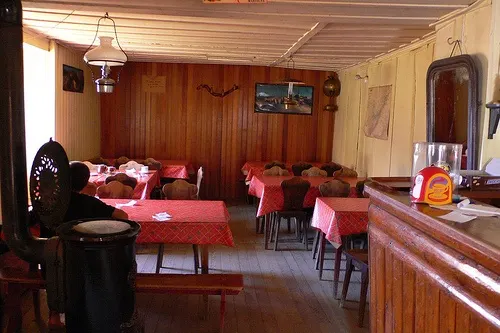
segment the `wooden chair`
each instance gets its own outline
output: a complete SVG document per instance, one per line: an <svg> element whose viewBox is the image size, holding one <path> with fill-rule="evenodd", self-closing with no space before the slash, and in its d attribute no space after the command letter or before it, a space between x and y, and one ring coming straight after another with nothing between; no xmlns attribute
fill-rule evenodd
<svg viewBox="0 0 500 333"><path fill-rule="evenodd" d="M89 183L80 191L80 193L85 194L91 196L95 196L97 192L97 185L91 182L87 182Z"/></svg>
<svg viewBox="0 0 500 333"><path fill-rule="evenodd" d="M117 168L119 168L120 165L125 164L131 160L128 157L124 156L120 156L119 158L115 160L114 165Z"/></svg>
<svg viewBox="0 0 500 333"><path fill-rule="evenodd" d="M132 198L134 192L133 188L118 181L114 180L104 185L99 186L97 189L97 196L100 198L125 199L129 199Z"/></svg>
<svg viewBox="0 0 500 333"><path fill-rule="evenodd" d="M164 195L166 199L173 200L193 200L197 199L197 195L198 189L197 185L191 184L184 180L179 179L171 183L164 185L162 190Z"/></svg>
<svg viewBox="0 0 500 333"><path fill-rule="evenodd" d="M162 191L166 200L196 200L198 193L198 187L183 180L177 180L172 183L164 185ZM162 242L159 246L158 252L156 269L156 273L159 273L160 268L162 268L163 259L164 251L164 245ZM199 254L198 245L193 244L194 266L195 274L198 274L198 268L200 267L199 258Z"/></svg>
<svg viewBox="0 0 500 333"><path fill-rule="evenodd" d="M132 160L126 163L119 166L118 168L120 171L133 170L139 172L144 165Z"/></svg>
<svg viewBox="0 0 500 333"><path fill-rule="evenodd" d="M264 170L263 173L264 176L288 176L289 174L288 170L282 168L278 166L273 166L272 168Z"/></svg>
<svg viewBox="0 0 500 333"><path fill-rule="evenodd" d="M335 172L338 170L342 169L342 166L336 163L332 162L331 163L327 163L322 165L320 168L321 169L326 171L328 177L333 177L334 172Z"/></svg>
<svg viewBox="0 0 500 333"><path fill-rule="evenodd" d="M343 168L334 172L333 177L350 177L354 178L358 177L358 175L356 171L346 167L341 167Z"/></svg>
<svg viewBox="0 0 500 333"><path fill-rule="evenodd" d="M148 166L149 170L160 170L162 169L162 165L161 162L158 161L153 158L147 158L143 161L141 161L138 163L145 165L143 166Z"/></svg>
<svg viewBox="0 0 500 333"><path fill-rule="evenodd" d="M269 163L265 164L264 168L265 170L270 169L276 166L280 167L282 169L286 169L286 165L283 163L279 161L276 160Z"/></svg>
<svg viewBox="0 0 500 333"><path fill-rule="evenodd" d="M295 177L296 176L300 176L302 175L302 171L306 170L312 167L313 167L313 165L303 162L298 162L300 163L293 164L292 167L292 171Z"/></svg>
<svg viewBox="0 0 500 333"><path fill-rule="evenodd" d="M105 185L113 181L117 181L125 185L130 186L134 190L137 184L137 179L133 177L131 177L124 173L116 173L118 174L112 176L108 176L105 181Z"/></svg>
<svg viewBox="0 0 500 333"><path fill-rule="evenodd" d="M343 307L348 290L349 285L352 272L354 268L355 268L361 271L361 278L360 301L358 316L358 326L361 327L363 326L366 303L367 293L369 281L368 250L364 249L363 250L355 249L351 249L353 250L344 251L346 258L346 270L340 303L340 307Z"/></svg>
<svg viewBox="0 0 500 333"><path fill-rule="evenodd" d="M303 208L304 199L310 187L310 182L299 177L295 177L291 179L282 181L281 186L284 196L284 205L283 210L274 212L272 215L271 222L270 235L272 236L274 231L274 250L276 251L278 247L280 226L282 219L286 219L289 223L293 217L296 222L296 232L299 239L302 230L304 235L304 240L306 251L308 246L307 237L308 222L307 219L307 213ZM266 250L267 248L267 240L266 242Z"/></svg>
<svg viewBox="0 0 500 333"><path fill-rule="evenodd" d="M197 182L196 180L197 191L196 198L199 199L200 199L200 193L201 183L204 175L204 171L202 166L200 166L197 172Z"/></svg>
<svg viewBox="0 0 500 333"><path fill-rule="evenodd" d="M88 160L90 163L95 164L102 164L107 166L111 166L112 165L109 160L105 159L102 157L95 157L93 158Z"/></svg>
<svg viewBox="0 0 500 333"><path fill-rule="evenodd" d="M308 169L302 171L301 176L318 177L318 176L323 177L327 177L327 172L318 168L319 167L312 167Z"/></svg>

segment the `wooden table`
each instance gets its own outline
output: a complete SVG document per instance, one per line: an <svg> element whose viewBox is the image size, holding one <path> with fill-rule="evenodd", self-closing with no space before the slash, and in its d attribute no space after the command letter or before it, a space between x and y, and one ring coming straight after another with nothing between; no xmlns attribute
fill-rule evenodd
<svg viewBox="0 0 500 333"><path fill-rule="evenodd" d="M137 184L134 190L132 198L142 200L150 198L151 193L155 187L155 186L160 185L160 180L159 176L158 171L152 170L147 173L143 174L139 173L132 174L131 172L126 174L137 179ZM99 175L91 175L89 181L93 183L97 186L100 186L104 184L107 177L112 176L109 174L103 174Z"/></svg>
<svg viewBox="0 0 500 333"><path fill-rule="evenodd" d="M365 190L370 197L369 215L370 309L370 320L371 332L399 332L408 330L422 332L500 332L500 219L493 217L481 217L465 223L455 223L438 217L449 212L432 208L425 204L411 204L409 194L390 190L374 183L366 185Z"/></svg>
<svg viewBox="0 0 500 333"><path fill-rule="evenodd" d="M284 196L281 187L281 181L293 178L293 176L254 176L251 180L248 193L253 196L260 198L260 202L257 211L257 217L263 216L272 212L283 209L284 201ZM301 177L310 182L311 186L304 200L304 207L313 207L315 203L316 198L320 196L319 185L330 180L337 179L332 177ZM351 192L350 197L356 197L355 188L356 182L364 178L343 178L342 180L351 184Z"/></svg>
<svg viewBox="0 0 500 333"><path fill-rule="evenodd" d="M192 244L201 246L202 268L202 273L208 273L208 246L218 244L234 247L234 242L229 225L230 216L223 201L181 200L140 200L132 207L120 207L129 215L129 219L138 222L141 226L141 231L136 242L146 244L160 244L171 243ZM156 221L152 215L165 211L173 217L167 221ZM129 199L102 199L104 203L114 206L129 202Z"/></svg>
<svg viewBox="0 0 500 333"><path fill-rule="evenodd" d="M161 178L189 179L191 174L192 176L195 172L192 165L189 161L185 160L158 160L162 164L162 168L159 172Z"/></svg>
<svg viewBox="0 0 500 333"><path fill-rule="evenodd" d="M366 233L368 226L368 213L369 199L365 198L336 198L324 197L322 198L317 198L311 223L311 226L321 231L318 241L319 245L318 261L319 265L319 276L321 280L323 269L323 263L325 251L325 239L336 244L335 256L334 277L333 291L335 298L337 295L338 284L340 269L341 257L343 249L342 237L355 234Z"/></svg>

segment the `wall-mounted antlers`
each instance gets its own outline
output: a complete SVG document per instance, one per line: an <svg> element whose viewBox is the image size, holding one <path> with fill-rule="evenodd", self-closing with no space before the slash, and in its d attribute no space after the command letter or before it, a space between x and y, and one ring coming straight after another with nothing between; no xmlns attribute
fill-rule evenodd
<svg viewBox="0 0 500 333"><path fill-rule="evenodd" d="M197 87L197 90L199 90L203 88L207 90L212 96L219 97L224 97L234 91L239 89L239 86L235 84L234 84L232 88L226 91L222 91L221 93L214 92L211 87L205 84L202 84Z"/></svg>

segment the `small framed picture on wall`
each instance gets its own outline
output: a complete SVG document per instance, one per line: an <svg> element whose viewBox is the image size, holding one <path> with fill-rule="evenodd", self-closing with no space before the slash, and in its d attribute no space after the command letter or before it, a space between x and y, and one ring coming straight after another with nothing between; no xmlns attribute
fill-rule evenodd
<svg viewBox="0 0 500 333"><path fill-rule="evenodd" d="M84 87L84 74L83 70L67 65L63 65L63 90L71 92L83 93Z"/></svg>

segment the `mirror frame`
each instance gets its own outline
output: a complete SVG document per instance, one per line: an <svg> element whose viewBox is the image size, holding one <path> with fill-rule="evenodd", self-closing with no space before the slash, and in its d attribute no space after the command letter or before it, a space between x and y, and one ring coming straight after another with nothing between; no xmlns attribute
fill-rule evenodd
<svg viewBox="0 0 500 333"><path fill-rule="evenodd" d="M479 141L478 118L479 111L478 90L478 72L473 58L469 55L460 55L432 62L427 71L426 86L427 89L426 94L427 101L426 105L427 125L427 142L433 142L435 138L435 134L434 130L435 126L435 77L439 72L457 69L458 68L465 68L469 76L468 97L468 115L467 138L467 170L476 170L478 165L478 148Z"/></svg>

